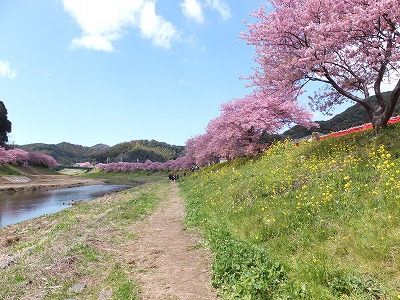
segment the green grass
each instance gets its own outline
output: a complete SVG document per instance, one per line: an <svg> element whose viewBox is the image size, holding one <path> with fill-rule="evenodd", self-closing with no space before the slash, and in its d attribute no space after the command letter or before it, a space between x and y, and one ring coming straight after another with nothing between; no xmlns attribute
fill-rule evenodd
<svg viewBox="0 0 400 300"><path fill-rule="evenodd" d="M20 173L17 168L14 167L10 165L0 165L0 176L15 175L20 175Z"/></svg>
<svg viewBox="0 0 400 300"><path fill-rule="evenodd" d="M300 144L299 148L288 142L276 144L261 156L249 158L241 158L228 163L213 165L193 174L181 183L182 193L187 200L188 224L202 229L215 256L213 268L213 283L227 299L396 299L400 293L400 254L400 142L400 126L391 126L382 134L376 137L373 130L318 142Z"/></svg>
<svg viewBox="0 0 400 300"><path fill-rule="evenodd" d="M128 300L133 300L137 298L138 287L136 283L132 282L127 275L125 270L120 264L116 263L114 267L110 271L105 281L108 285L116 287L112 299L119 300L119 299Z"/></svg>
<svg viewBox="0 0 400 300"><path fill-rule="evenodd" d="M102 180L106 181L107 183L116 184L125 184L133 186L137 186L146 183L152 183L165 181L168 175L168 172L156 171L140 170L132 172L107 172L96 170L94 170L87 173L84 173L79 176Z"/></svg>
<svg viewBox="0 0 400 300"><path fill-rule="evenodd" d="M17 165L0 165L0 176L15 175L32 175L31 172L33 170L39 174L48 175L54 175L59 174L57 171L47 168L42 167L28 166L29 169L27 171L26 167Z"/></svg>

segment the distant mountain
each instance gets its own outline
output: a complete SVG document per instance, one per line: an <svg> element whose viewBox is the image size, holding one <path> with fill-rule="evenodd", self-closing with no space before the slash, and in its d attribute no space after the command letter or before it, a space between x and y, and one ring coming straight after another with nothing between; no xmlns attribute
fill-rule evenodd
<svg viewBox="0 0 400 300"><path fill-rule="evenodd" d="M312 133L316 131L320 133L325 134L342 130L361 125L370 122L368 116L364 107L359 104L355 104L347 109L341 113L326 121L316 121L316 123L320 124L320 128L313 127L309 130L301 126L297 125L286 131L280 136L283 139L289 138L296 139L311 135ZM398 101L393 116L397 116L400 111L400 101ZM371 99L372 103L376 102L376 98L374 95ZM388 97L391 93L389 92L384 93L384 97Z"/></svg>
<svg viewBox="0 0 400 300"><path fill-rule="evenodd" d="M177 146L153 140L137 140L133 141L121 143L111 147L103 144L99 144L89 147L64 142L57 144L48 144L38 143L23 145L18 147L28 151L40 152L54 157L58 163L66 165L81 162L98 162L103 163L107 161L114 162L122 161L127 162L143 162L147 160L162 162L176 158L183 154L184 146Z"/></svg>
<svg viewBox="0 0 400 300"><path fill-rule="evenodd" d="M91 147L89 147L96 151L97 150L102 151L100 150L104 150L110 148L110 146L103 144L97 144L95 145Z"/></svg>
<svg viewBox="0 0 400 300"><path fill-rule="evenodd" d="M128 142L120 143L101 152L97 153L96 158L98 162L105 162L109 156L111 161L136 162L143 162L147 160L150 160L154 162L163 162L177 158L183 154L185 147L181 146L171 145L163 142L159 142L154 140L136 140Z"/></svg>

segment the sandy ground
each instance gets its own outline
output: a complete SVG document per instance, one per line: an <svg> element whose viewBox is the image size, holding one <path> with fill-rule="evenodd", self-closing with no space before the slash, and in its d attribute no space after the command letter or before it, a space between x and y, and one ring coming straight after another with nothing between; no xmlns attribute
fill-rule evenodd
<svg viewBox="0 0 400 300"><path fill-rule="evenodd" d="M103 182L96 180L88 178L76 177L65 175L25 175L32 181L25 183L13 183L8 180L4 177L0 177L0 191L7 191L12 192L24 190L33 190L44 189L48 190L53 189L57 189L71 187L86 185L97 184L102 184Z"/></svg>
<svg viewBox="0 0 400 300"><path fill-rule="evenodd" d="M140 299L147 300L207 300L218 299L216 294L211 285L211 257L207 249L201 247L201 238L193 232L184 230L184 203L178 195L178 186L172 182L169 195L165 195L166 199L156 212L143 222L137 230L141 233L132 248L128 250L136 267L136 274L141 290Z"/></svg>

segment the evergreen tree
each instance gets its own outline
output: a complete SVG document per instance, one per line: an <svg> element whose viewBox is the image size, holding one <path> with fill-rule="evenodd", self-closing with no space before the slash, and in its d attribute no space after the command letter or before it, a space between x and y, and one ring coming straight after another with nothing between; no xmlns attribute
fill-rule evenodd
<svg viewBox="0 0 400 300"><path fill-rule="evenodd" d="M4 144L8 142L8 138L7 133L10 133L11 131L12 123L8 120L7 115L7 110L3 102L1 100L0 103L0 146L4 146Z"/></svg>

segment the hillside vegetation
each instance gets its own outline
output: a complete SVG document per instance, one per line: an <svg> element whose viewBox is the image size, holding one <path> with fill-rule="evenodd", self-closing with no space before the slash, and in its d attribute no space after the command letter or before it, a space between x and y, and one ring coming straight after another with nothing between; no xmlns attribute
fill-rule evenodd
<svg viewBox="0 0 400 300"><path fill-rule="evenodd" d="M320 126L319 128L315 127L308 129L304 127L297 125L286 131L280 136L280 139L290 138L292 139L296 139L311 135L314 130L321 133L326 134L333 132L347 129L353 127L365 124L370 122L366 111L364 107L360 104L356 104L346 109L346 110L341 113L336 115L329 120L325 121L316 121ZM393 116L399 115L400 111L400 101L397 101L397 104L393 114ZM387 100L392 92L385 92L382 96ZM376 103L376 97L372 95L371 100L372 103Z"/></svg>
<svg viewBox="0 0 400 300"><path fill-rule="evenodd" d="M133 162L150 160L156 162L164 162L179 157L182 153L185 147L172 145L166 143L153 140L135 140L133 141L121 143L111 147L103 144L99 144L91 147L87 147L64 142L57 144L48 144L38 143L23 145L18 147L30 152L37 151L54 157L58 163L66 165L85 161L94 162L105 163L108 157L110 158L110 162L117 162L121 161L129 162Z"/></svg>
<svg viewBox="0 0 400 300"><path fill-rule="evenodd" d="M52 169L45 167L28 166L28 165L24 166L14 165L0 165L0 176L13 175L20 175L24 176L31 175L54 175L59 174L58 172Z"/></svg>
<svg viewBox="0 0 400 300"><path fill-rule="evenodd" d="M392 125L377 137L372 130L312 143L305 142L296 147L290 142L279 142L260 156L249 158L239 158L227 163L213 165L195 172L181 182L182 193L187 200L187 221L189 225L200 228L215 256L213 267L213 284L226 299L394 299L400 298L400 199L400 125Z"/></svg>

